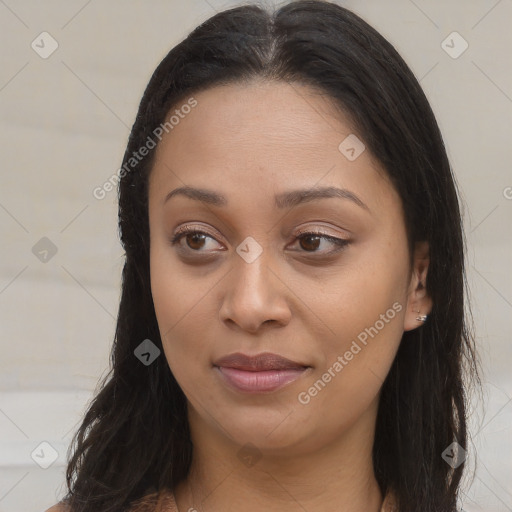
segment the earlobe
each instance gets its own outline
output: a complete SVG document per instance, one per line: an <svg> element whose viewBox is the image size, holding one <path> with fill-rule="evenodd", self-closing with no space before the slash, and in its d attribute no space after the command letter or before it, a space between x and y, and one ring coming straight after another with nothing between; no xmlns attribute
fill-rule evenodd
<svg viewBox="0 0 512 512"><path fill-rule="evenodd" d="M423 325L427 321L428 316L432 309L432 300L428 292L426 285L426 281L429 264L429 247L428 242L424 241L416 243L408 297L406 316L404 320L404 330L407 331L415 329Z"/></svg>
<svg viewBox="0 0 512 512"><path fill-rule="evenodd" d="M416 317L416 321L426 322L428 315L419 314L421 313L420 309L415 312L418 313L418 316Z"/></svg>

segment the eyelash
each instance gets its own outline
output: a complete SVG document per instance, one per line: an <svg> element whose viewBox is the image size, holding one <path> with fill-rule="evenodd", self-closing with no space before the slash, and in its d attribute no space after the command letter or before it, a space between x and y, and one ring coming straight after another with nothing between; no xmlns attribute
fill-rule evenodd
<svg viewBox="0 0 512 512"><path fill-rule="evenodd" d="M335 244L338 248L329 252L328 254L337 253L349 245L350 241L348 240L331 236L324 233L311 231L300 231L295 238L297 240L301 240L309 236L317 237L326 240ZM213 239L215 239L211 234L205 231L198 229L193 226L186 226L172 237L170 241L173 246L179 242L185 235L194 234L200 234L205 235ZM319 251L302 251L308 254L313 254ZM192 252L200 253L203 251L195 251L191 249Z"/></svg>

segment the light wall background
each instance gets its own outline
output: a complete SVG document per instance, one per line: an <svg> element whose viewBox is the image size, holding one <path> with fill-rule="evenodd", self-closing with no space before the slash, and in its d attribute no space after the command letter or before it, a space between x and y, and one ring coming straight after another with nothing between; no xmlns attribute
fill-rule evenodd
<svg viewBox="0 0 512 512"><path fill-rule="evenodd" d="M35 1L0 0L0 145L1 149L0 222L1 250L0 281L0 512L41 512L64 496L64 460L72 433L99 379L107 373L118 305L123 252L117 237L116 191L109 192L103 200L95 199L92 192L118 170L140 98L153 70L169 50L201 22L215 13L239 2L216 0L155 0L151 2L111 0ZM468 272L478 344L484 370L484 402L475 402L472 430L474 447L468 456L477 473L472 483L468 476L463 507L466 512L512 512L512 342L511 338L512 288L511 258L512 184L511 163L512 75L510 67L512 0L365 0L338 1L357 12L394 44L421 82L438 119L461 192L468 245ZM48 32L59 46L49 57L54 42L41 32ZM40 467L53 459L54 449L56 460L48 469Z"/></svg>

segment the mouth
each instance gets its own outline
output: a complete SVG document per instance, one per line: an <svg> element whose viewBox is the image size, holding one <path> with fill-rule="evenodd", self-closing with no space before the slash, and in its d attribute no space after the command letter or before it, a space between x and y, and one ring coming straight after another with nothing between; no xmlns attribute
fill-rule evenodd
<svg viewBox="0 0 512 512"><path fill-rule="evenodd" d="M238 352L221 358L214 363L214 367L222 378L223 382L238 391L249 393L262 393L275 391L297 380L307 372L311 367L302 363L297 362L272 353L264 353L254 356L249 356Z"/></svg>

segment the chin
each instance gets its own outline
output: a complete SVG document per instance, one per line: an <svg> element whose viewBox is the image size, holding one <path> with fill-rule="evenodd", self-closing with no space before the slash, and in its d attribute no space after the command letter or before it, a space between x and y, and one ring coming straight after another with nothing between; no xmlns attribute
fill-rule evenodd
<svg viewBox="0 0 512 512"><path fill-rule="evenodd" d="M240 407L231 417L226 413L221 415L222 421L223 433L229 435L233 442L242 446L250 443L262 451L288 450L302 443L312 435L303 429L307 428L305 422L299 421L290 413L291 408L273 409L253 408L252 412L249 407Z"/></svg>

